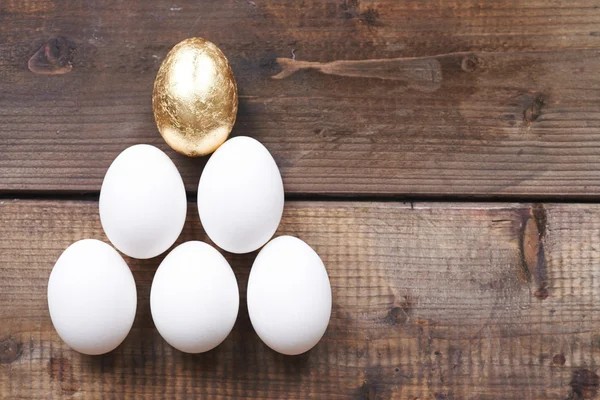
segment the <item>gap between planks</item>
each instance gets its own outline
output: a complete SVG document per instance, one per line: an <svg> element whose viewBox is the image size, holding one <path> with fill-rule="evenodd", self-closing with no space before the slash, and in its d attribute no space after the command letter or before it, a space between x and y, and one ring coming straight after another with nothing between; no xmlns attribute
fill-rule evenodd
<svg viewBox="0 0 600 400"><path fill-rule="evenodd" d="M481 196L469 194L459 195L454 194L443 196L434 195L424 196L412 196L405 194L346 194L336 195L312 193L285 193L285 202L357 202L408 203L412 204L417 203L536 203L569 204L600 204L600 196L594 195L583 197L578 195L552 196ZM44 191L0 191L0 200L28 200L83 201L99 201L99 192ZM187 202L197 203L197 191L186 191Z"/></svg>

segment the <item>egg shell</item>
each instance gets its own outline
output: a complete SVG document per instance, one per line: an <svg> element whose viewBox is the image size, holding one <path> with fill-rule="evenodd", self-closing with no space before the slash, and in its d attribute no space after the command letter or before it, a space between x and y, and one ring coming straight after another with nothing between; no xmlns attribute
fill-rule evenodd
<svg viewBox="0 0 600 400"><path fill-rule="evenodd" d="M194 37L185 39L172 48L160 66L154 85L152 101L154 115L158 130L169 145L177 151L188 156L196 157L211 153L226 140L235 123L238 106L238 97L236 81L228 61L222 51L214 44L204 38Z"/></svg>
<svg viewBox="0 0 600 400"><path fill-rule="evenodd" d="M179 245L166 256L157 270L152 283L150 298L151 314L157 329L163 338L172 346L181 351L189 353L199 353L208 351L220 344L227 337L234 325L239 310L239 293L236 278L226 259L213 247L201 241L191 241Z"/></svg>
<svg viewBox="0 0 600 400"><path fill-rule="evenodd" d="M108 238L115 247L128 256L141 259L148 259L159 255L165 251L176 241L182 230L186 219L187 201L183 181L176 167L169 157L159 149L151 145L142 144L129 147L119 154L107 170L100 192L99 209L102 226Z"/></svg>
<svg viewBox="0 0 600 400"><path fill-rule="evenodd" d="M135 281L129 268L119 253L106 243L93 239L85 239L74 243L67 248L58 259L50 275L48 285L48 306L52 322L60 337L68 346L81 353L92 355L104 354L116 348L125 338L130 330L134 320L137 302Z"/></svg>
<svg viewBox="0 0 600 400"><path fill-rule="evenodd" d="M197 201L200 218L204 229L212 241L221 248L229 252L241 254L256 250L265 244L276 232L282 216L284 204L284 192L282 179L274 159L266 148L255 139L241 136L233 138L227 141L211 156L202 173L199 183Z"/></svg>
<svg viewBox="0 0 600 400"><path fill-rule="evenodd" d="M264 343L277 352L288 355L296 355L306 352L316 345L325 332L331 315L332 299L330 283L324 264L316 252L302 240L291 236L281 236L268 243L259 253L250 272L247 290L247 302L250 319L255 331Z"/></svg>

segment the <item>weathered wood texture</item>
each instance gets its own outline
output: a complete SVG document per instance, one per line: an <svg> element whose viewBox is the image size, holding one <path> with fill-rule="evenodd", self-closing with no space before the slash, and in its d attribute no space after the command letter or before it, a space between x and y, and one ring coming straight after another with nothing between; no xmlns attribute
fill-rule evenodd
<svg viewBox="0 0 600 400"><path fill-rule="evenodd" d="M592 205L328 203L300 202L288 203L279 233L295 234L313 246L325 261L331 280L334 304L330 325L323 340L305 356L284 357L269 350L252 331L245 305L245 285L254 255L238 256L226 255L238 278L242 299L239 317L232 334L216 350L195 357L175 351L160 338L151 321L148 299L151 281L160 259L145 261L128 260L137 280L139 303L134 327L124 344L108 356L90 357L71 352L59 339L50 322L46 302L46 283L52 266L64 248L76 240L89 237L103 239L95 202L5 201L0 202L0 336L0 397L13 399L86 398L208 398L421 399L541 399L594 399L599 389L600 337L600 206ZM194 204L190 204L189 218L181 240L206 239L197 218Z"/></svg>
<svg viewBox="0 0 600 400"><path fill-rule="evenodd" d="M104 173L113 158L126 147L143 141L166 148L155 127L151 111L152 82L162 59L175 43L195 34L213 40L228 55L239 83L240 109L234 134L256 136L272 151L282 170L289 193L501 196L600 197L600 9L596 0L465 1L413 0L311 0L300 2L261 0L100 1L4 0L0 4L0 191L98 191ZM193 160L171 153L184 176L188 189L194 191L205 159Z"/></svg>

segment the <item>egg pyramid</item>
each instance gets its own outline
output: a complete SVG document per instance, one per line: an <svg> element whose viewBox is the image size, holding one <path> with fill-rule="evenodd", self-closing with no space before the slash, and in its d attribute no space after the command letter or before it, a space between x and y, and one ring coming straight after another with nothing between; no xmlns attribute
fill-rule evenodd
<svg viewBox="0 0 600 400"><path fill-rule="evenodd" d="M253 138L241 136L226 140L233 126L238 106L237 87L229 63L217 46L201 38L190 38L176 45L166 57L158 72L153 95L153 110L159 131L168 144L181 153L198 156L214 151L201 174L197 194L198 214L205 232L215 245L227 252L241 254L260 250L251 268L247 290L248 313L255 331L267 346L283 354L294 355L308 351L321 339L328 325L332 303L330 283L324 264L316 252L300 238L281 236L271 240L279 227L284 207L284 187L277 164L265 146ZM69 246L58 259L50 275L48 286L48 304L52 321L60 337L73 349L86 354L103 354L116 348L128 335L134 320L137 304L135 280L123 257L110 245L95 239L83 239ZM100 191L99 212L102 226L111 244L128 257L144 259L156 257L170 249L179 237L186 221L187 201L184 183L175 165L163 151L151 145L139 144L125 149L108 168ZM184 352L199 353L211 350L225 340L234 326L239 309L239 289L235 275L226 259L215 247L200 241L188 241L173 248L159 265L152 283L150 301L152 317L159 333L170 345Z"/></svg>

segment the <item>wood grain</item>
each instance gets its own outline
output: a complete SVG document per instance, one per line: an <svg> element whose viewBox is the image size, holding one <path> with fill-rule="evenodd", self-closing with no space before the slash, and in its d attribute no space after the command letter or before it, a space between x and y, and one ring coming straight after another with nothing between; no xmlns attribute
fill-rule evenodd
<svg viewBox="0 0 600 400"><path fill-rule="evenodd" d="M310 0L301 2L249 0L111 1L5 0L0 3L0 192L98 192L106 168L119 152L132 144L149 143L167 149L156 129L151 112L151 93L154 77L162 59L173 45L188 36L203 36L219 45L231 61L240 89L240 110L234 134L257 137L272 151L282 171L288 194L338 194L555 198L562 197L597 199L600 195L600 73L600 8L595 0L546 1L414 0ZM169 151L180 169L189 191L195 191L205 159L190 160Z"/></svg>
<svg viewBox="0 0 600 400"><path fill-rule="evenodd" d="M300 357L285 357L268 350L253 332L245 307L245 287L254 254L242 256L226 255L238 278L242 300L236 328L222 345L207 354L192 356L175 351L160 338L151 321L148 299L151 281L160 259L142 261L128 260L136 278L139 302L134 327L122 346L106 356L90 357L77 354L60 341L50 322L46 302L46 283L52 266L62 250L75 240L91 237L106 240L99 224L96 202L0 201L0 398L14 399L103 398L136 399L140 398L331 399L544 399L593 399L598 397L600 350L600 205L428 203L420 204L329 202L288 202L279 234L293 234L307 241L322 256L331 279L334 303L330 325L323 340L310 352ZM188 220L181 240L206 239L191 202Z"/></svg>

